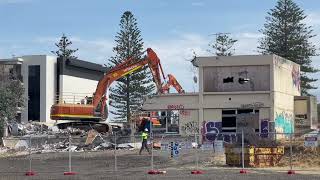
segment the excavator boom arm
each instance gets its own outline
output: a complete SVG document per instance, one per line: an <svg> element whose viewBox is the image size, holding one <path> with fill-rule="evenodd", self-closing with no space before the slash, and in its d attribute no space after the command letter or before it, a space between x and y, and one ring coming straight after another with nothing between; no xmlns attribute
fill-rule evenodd
<svg viewBox="0 0 320 180"><path fill-rule="evenodd" d="M160 61L160 60L154 51L150 48L149 48L145 51L147 51L147 57L141 60L134 63L131 62L135 59L131 58L116 66L109 71L104 76L98 83L93 99L93 106L96 107L99 103L101 99L104 95L107 89L111 84L113 82L122 77L140 69L146 65L148 64L158 89L161 89L161 73L164 77Z"/></svg>

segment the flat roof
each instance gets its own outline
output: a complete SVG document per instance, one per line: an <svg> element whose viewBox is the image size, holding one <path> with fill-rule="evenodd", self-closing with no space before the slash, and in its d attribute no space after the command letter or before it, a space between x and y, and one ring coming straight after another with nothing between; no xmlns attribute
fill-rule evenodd
<svg viewBox="0 0 320 180"><path fill-rule="evenodd" d="M297 64L291 61L281 57L274 54L269 54L271 55L246 55L226 56L209 56L203 57L205 56L199 57L195 57L191 62L195 67L212 66L239 66L260 65L271 65L274 63L274 59L280 60L287 63Z"/></svg>
<svg viewBox="0 0 320 180"><path fill-rule="evenodd" d="M66 65L69 66L73 66L86 69L91 70L102 72L103 72L103 73L107 71L107 67L100 65L102 64L93 63L88 61L76 59L66 59Z"/></svg>
<svg viewBox="0 0 320 180"><path fill-rule="evenodd" d="M12 58L8 59L0 59L0 64L10 64L8 65L13 64L20 64L24 61L22 59L16 58Z"/></svg>

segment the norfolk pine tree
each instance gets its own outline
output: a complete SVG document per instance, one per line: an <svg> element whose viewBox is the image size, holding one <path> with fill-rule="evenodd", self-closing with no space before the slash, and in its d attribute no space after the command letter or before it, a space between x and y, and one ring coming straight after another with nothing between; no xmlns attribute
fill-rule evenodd
<svg viewBox="0 0 320 180"><path fill-rule="evenodd" d="M133 112L137 111L143 102L143 97L153 92L155 88L150 71L147 66L139 71L134 72L123 77L116 81L114 86L110 88L110 106L112 106L114 110L109 111L115 116L115 120L119 120L126 121L131 124L130 119ZM116 46L112 49L115 55L109 59L108 63L108 67L112 68L113 67L129 58L133 58L133 61L139 61L142 57L143 45L143 41L141 37L141 32L138 27L136 19L131 12L127 11L122 15L119 26L120 26L120 30L117 34L115 38Z"/></svg>
<svg viewBox="0 0 320 180"><path fill-rule="evenodd" d="M70 49L71 44L72 46L72 41L71 41L67 38L65 34L63 34L59 41L59 43L55 43L55 46L59 49L56 51L51 51L52 53L61 58L63 58L63 57L67 59L69 58L73 59L77 59L77 57L73 55L79 49Z"/></svg>
<svg viewBox="0 0 320 180"><path fill-rule="evenodd" d="M215 54L217 56L232 56L233 54L232 49L234 45L237 41L238 40L233 39L226 34L224 33L220 33L216 34L216 38L215 41L208 46L214 50L209 49L208 51L211 53Z"/></svg>
<svg viewBox="0 0 320 180"><path fill-rule="evenodd" d="M264 25L264 29L261 30L264 36L260 41L260 45L258 47L263 54L275 54L285 58L294 62L300 65L301 71L301 91L303 95L309 95L308 90L313 89L317 88L310 83L317 81L317 79L309 78L306 73L314 73L319 70L311 66L311 57L317 55L316 48L310 41L314 36L313 31L310 26L307 26L304 22L307 16L305 15L303 10L295 3L291 0L279 0L276 6L268 12L268 16L266 18L266 22Z"/></svg>

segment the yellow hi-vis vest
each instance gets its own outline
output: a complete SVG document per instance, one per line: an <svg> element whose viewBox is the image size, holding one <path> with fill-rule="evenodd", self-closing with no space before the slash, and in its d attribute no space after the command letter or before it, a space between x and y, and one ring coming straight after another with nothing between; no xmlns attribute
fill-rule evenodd
<svg viewBox="0 0 320 180"><path fill-rule="evenodd" d="M142 138L142 140L147 140L148 138L148 133L144 132L143 132L141 136Z"/></svg>

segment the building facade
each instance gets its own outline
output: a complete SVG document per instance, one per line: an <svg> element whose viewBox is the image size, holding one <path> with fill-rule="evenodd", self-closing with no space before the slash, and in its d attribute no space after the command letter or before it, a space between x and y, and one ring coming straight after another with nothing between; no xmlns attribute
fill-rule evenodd
<svg viewBox="0 0 320 180"><path fill-rule="evenodd" d="M245 55L243 56L207 57L196 57L192 62L194 66L198 67L199 77L199 93L173 94L159 95L147 98L143 106L143 110L148 111L163 111L159 116L161 122L166 123L165 132L172 132L169 128L173 124L178 128L173 131L176 133L183 134L202 133L204 140L209 140L219 133L236 133L243 127L252 132L259 132L266 133L270 132L287 133L294 132L294 122L295 118L294 107L294 96L300 96L300 65L275 55Z"/></svg>
<svg viewBox="0 0 320 180"><path fill-rule="evenodd" d="M80 103L86 96L90 97L95 90L98 82L105 72L105 67L101 66L101 65L75 59L67 59L57 58L53 56L41 55L29 55L8 59L0 59L0 68L8 68L14 70L16 74L20 77L25 89L25 96L27 100L25 107L21 112L17 112L17 121L20 122L37 121L42 122L53 123L50 118L50 109L53 104L58 102L73 103Z"/></svg>

